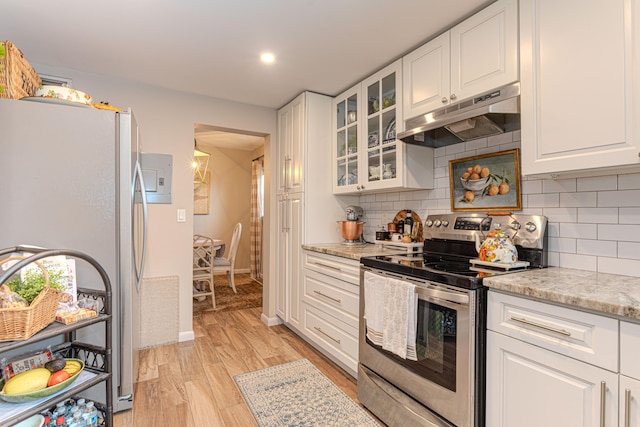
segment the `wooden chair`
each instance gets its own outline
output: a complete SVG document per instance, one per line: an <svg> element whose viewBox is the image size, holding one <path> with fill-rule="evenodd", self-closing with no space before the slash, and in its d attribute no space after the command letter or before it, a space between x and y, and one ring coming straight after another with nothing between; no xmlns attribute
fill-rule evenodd
<svg viewBox="0 0 640 427"><path fill-rule="evenodd" d="M213 272L226 272L229 283L235 293L237 293L234 280L234 268L236 255L242 230L242 223L237 223L234 228L232 239L227 256L228 257L217 257L213 259Z"/></svg>
<svg viewBox="0 0 640 427"><path fill-rule="evenodd" d="M193 297L199 299L211 295L213 308L216 307L215 295L214 291L213 272L214 246L213 239L209 237L195 234L193 237ZM206 292L205 281L209 287L209 291Z"/></svg>

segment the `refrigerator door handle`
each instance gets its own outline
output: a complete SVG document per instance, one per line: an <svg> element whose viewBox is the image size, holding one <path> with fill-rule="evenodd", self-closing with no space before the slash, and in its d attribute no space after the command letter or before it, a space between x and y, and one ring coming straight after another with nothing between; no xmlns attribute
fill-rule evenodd
<svg viewBox="0 0 640 427"><path fill-rule="evenodd" d="M143 213L143 225L142 250L140 263L140 267L138 269L136 249L135 244L133 244L134 266L136 282L136 289L139 294L144 269L146 253L147 232L148 216L148 209L143 176L140 164L137 160L134 170L134 177L132 187L132 207L135 203L135 196L136 184L139 184L140 188ZM134 210L132 208L132 216Z"/></svg>

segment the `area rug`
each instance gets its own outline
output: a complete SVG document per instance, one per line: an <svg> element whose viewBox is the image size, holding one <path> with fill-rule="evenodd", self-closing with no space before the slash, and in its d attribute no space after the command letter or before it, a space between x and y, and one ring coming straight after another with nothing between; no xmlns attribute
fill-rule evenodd
<svg viewBox="0 0 640 427"><path fill-rule="evenodd" d="M295 361L236 376L234 378L254 416L260 427L311 426L331 426L342 427L346 426L379 427L378 423L363 409L306 359Z"/></svg>
<svg viewBox="0 0 640 427"><path fill-rule="evenodd" d="M235 295L227 280L226 275L214 275L214 281L216 304L216 309L212 308L211 296L206 297L203 301L193 300L193 314L196 315L200 313L209 312L230 311L258 307L262 307L262 284L251 278L249 274L235 274L235 282L237 293Z"/></svg>

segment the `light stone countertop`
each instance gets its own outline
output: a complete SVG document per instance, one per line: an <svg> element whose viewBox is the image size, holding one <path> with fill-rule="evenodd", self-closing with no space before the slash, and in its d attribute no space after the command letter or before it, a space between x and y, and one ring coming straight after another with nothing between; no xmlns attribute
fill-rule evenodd
<svg viewBox="0 0 640 427"><path fill-rule="evenodd" d="M406 250L385 248L381 245L375 244L368 244L361 246L347 246L340 243L326 243L322 244L303 244L302 248L306 250L342 257L359 261L361 257L406 253Z"/></svg>
<svg viewBox="0 0 640 427"><path fill-rule="evenodd" d="M603 314L640 321L640 277L626 276L572 269L552 267L543 269L537 269L485 278L482 284L491 289L498 290L529 297L548 302L558 303L575 308L598 312Z"/></svg>

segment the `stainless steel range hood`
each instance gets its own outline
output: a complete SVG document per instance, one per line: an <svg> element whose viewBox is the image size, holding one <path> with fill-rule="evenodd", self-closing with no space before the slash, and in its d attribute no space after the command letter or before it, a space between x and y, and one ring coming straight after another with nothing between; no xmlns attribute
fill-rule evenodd
<svg viewBox="0 0 640 427"><path fill-rule="evenodd" d="M520 83L508 85L456 104L447 106L427 114L415 117L405 121L405 131L398 134L398 139L408 143L432 147L441 147L483 137L495 135L514 130L520 129Z"/></svg>

